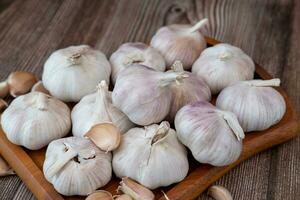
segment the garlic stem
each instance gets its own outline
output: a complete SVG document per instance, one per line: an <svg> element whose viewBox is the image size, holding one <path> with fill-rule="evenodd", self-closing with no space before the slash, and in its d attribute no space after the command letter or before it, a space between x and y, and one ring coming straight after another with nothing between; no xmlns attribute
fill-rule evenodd
<svg viewBox="0 0 300 200"><path fill-rule="evenodd" d="M238 121L237 117L233 113L226 111L217 110L216 112L225 120L236 136L239 141L245 137L244 132Z"/></svg>
<svg viewBox="0 0 300 200"><path fill-rule="evenodd" d="M170 128L170 124L166 121L163 121L159 126L154 136L151 141L151 145L155 144L156 143L166 136Z"/></svg>
<svg viewBox="0 0 300 200"><path fill-rule="evenodd" d="M232 53L231 53L227 51L226 51L222 53L221 53L218 58L223 61L227 60L232 57Z"/></svg>
<svg viewBox="0 0 300 200"><path fill-rule="evenodd" d="M51 177L52 177L56 174L72 159L77 156L78 156L78 154L69 144L65 143L66 148L66 152L62 155L59 157L57 159L53 165L51 167L48 172L48 176Z"/></svg>
<svg viewBox="0 0 300 200"><path fill-rule="evenodd" d="M183 72L184 70L182 62L180 60L176 60L176 62L175 60L171 68L174 72Z"/></svg>
<svg viewBox="0 0 300 200"><path fill-rule="evenodd" d="M192 33L198 30L204 26L204 25L208 24L208 20L209 19L205 18L203 19L198 22L192 27L187 31L190 33Z"/></svg>
<svg viewBox="0 0 300 200"><path fill-rule="evenodd" d="M145 59L142 53L138 52L135 52L127 55L126 56L123 61L123 64L127 66L133 64L133 63L144 62L145 60Z"/></svg>
<svg viewBox="0 0 300 200"><path fill-rule="evenodd" d="M47 97L48 99L47 95L43 94L45 93L39 92L38 91L37 96L35 102L36 108L38 108L38 109L43 111L46 110L47 110Z"/></svg>
<svg viewBox="0 0 300 200"><path fill-rule="evenodd" d="M102 80L97 86L97 96L95 102L95 107L99 109L94 112L92 118L98 118L99 113L101 113L102 116L101 117L103 120L103 122L112 122L112 121L107 110L108 104L108 95L109 91L108 90L108 86L105 80Z"/></svg>
<svg viewBox="0 0 300 200"><path fill-rule="evenodd" d="M246 81L242 82L250 86L259 87L267 87L276 86L280 86L280 79L278 78L273 78L275 79L265 80L254 80Z"/></svg>
<svg viewBox="0 0 300 200"><path fill-rule="evenodd" d="M164 73L164 74L160 81L159 86L164 87L174 82L177 82L175 83L180 84L183 80L184 79L190 76L187 74L183 71L184 72L168 72Z"/></svg>
<svg viewBox="0 0 300 200"><path fill-rule="evenodd" d="M71 55L68 59L73 65L79 64L79 60L82 55L81 53L75 53Z"/></svg>

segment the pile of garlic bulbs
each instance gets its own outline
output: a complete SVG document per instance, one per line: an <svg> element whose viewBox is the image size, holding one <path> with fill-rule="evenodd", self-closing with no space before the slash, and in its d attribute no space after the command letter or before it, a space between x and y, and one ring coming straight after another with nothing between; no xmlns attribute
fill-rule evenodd
<svg viewBox="0 0 300 200"><path fill-rule="evenodd" d="M149 189L167 186L181 181L187 176L189 169L188 148L197 162L220 166L228 165L238 160L243 148L243 140L247 132L264 130L279 122L284 115L286 108L284 97L272 87L279 86L280 79L264 80L250 80L254 78L255 65L251 58L240 49L228 44L220 44L206 48L207 44L201 30L209 22L206 18L194 25L171 25L159 29L152 39L149 46L140 42L123 44L107 59L104 53L87 45L71 46L53 52L45 63L41 81L34 74L27 72L14 72L4 81L0 83L0 109L4 109L8 105L3 99L9 94L15 98L1 116L1 125L8 139L13 143L35 151L48 145L43 169L46 178L58 192L64 195L90 195L88 199L104 197L108 199L155 199L154 195ZM120 189L124 194L119 197L114 197L106 191L98 190L110 181L113 173L121 179ZM217 95L216 106L211 105L212 95ZM65 102L75 102L75 106L71 109ZM72 135L67 136L71 130Z"/></svg>

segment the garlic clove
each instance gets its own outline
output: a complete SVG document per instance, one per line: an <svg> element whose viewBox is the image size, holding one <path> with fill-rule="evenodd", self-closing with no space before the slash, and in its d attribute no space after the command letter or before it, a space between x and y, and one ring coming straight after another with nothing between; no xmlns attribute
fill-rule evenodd
<svg viewBox="0 0 300 200"><path fill-rule="evenodd" d="M88 200L113 200L112 194L110 192L103 190L98 190L88 195L89 196L85 199Z"/></svg>
<svg viewBox="0 0 300 200"><path fill-rule="evenodd" d="M133 200L133 198L129 195L125 194L121 194L123 195L117 195L113 197L114 199L115 200Z"/></svg>
<svg viewBox="0 0 300 200"><path fill-rule="evenodd" d="M4 82L0 82L0 98L3 98L7 96L9 92L9 86L7 82L8 81L2 81Z"/></svg>
<svg viewBox="0 0 300 200"><path fill-rule="evenodd" d="M0 111L2 111L8 107L8 104L5 100L1 99L0 100Z"/></svg>
<svg viewBox="0 0 300 200"><path fill-rule="evenodd" d="M37 78L36 77L33 73L22 71L17 71L10 74L7 80L7 84L8 83L11 96L16 97L20 95L25 94L30 91L33 85L37 82Z"/></svg>
<svg viewBox="0 0 300 200"><path fill-rule="evenodd" d="M233 200L233 199L230 193L225 187L217 185L218 186L211 186L208 190L208 195L210 195L212 197L216 200Z"/></svg>
<svg viewBox="0 0 300 200"><path fill-rule="evenodd" d="M31 89L31 92L36 92L34 91L39 92L40 92L50 95L49 91L45 88L42 82L43 81L37 81L39 82L35 83Z"/></svg>
<svg viewBox="0 0 300 200"><path fill-rule="evenodd" d="M97 146L102 150L106 152L108 152L118 148L119 145L121 140L121 134L119 130L116 126L111 123L102 123L95 125L84 135L88 138L93 142L94 142L96 146Z"/></svg>
<svg viewBox="0 0 300 200"><path fill-rule="evenodd" d="M120 190L124 193L130 195L133 199L142 200L154 200L155 198L155 196L152 191L145 187L128 178L129 177L124 177L120 183L120 185L118 188L118 190Z"/></svg>
<svg viewBox="0 0 300 200"><path fill-rule="evenodd" d="M0 177L5 176L16 174L14 172L3 158L0 156Z"/></svg>

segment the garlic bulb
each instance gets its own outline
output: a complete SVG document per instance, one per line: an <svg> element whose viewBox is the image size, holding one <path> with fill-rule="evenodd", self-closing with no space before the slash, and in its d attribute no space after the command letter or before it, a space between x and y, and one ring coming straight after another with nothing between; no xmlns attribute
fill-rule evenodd
<svg viewBox="0 0 300 200"><path fill-rule="evenodd" d="M259 131L264 130L275 124L281 120L286 110L286 106L285 101L281 94L270 86L280 86L280 79L272 79L270 80L258 80L244 81L238 82L224 89L219 95L217 99L216 106L221 109L230 111L235 113L242 127L246 132L253 131Z"/></svg>
<svg viewBox="0 0 300 200"><path fill-rule="evenodd" d="M67 105L55 98L40 92L32 92L25 95L20 96L13 100L9 107L4 112L1 118L2 127L8 139L15 144L24 146L29 149L34 150L39 149L45 146L53 140L67 135L71 127L70 110Z"/></svg>
<svg viewBox="0 0 300 200"><path fill-rule="evenodd" d="M202 79L191 73L183 70L183 67L181 62L179 61L175 61L172 67L172 71L180 73L180 72L184 72L187 77L181 81L178 81L172 84L171 85L172 95L172 99L171 108L168 117L169 121L173 121L178 110L185 105L191 103L202 100L205 101L210 101L211 97L211 95L210 90L208 86Z"/></svg>
<svg viewBox="0 0 300 200"><path fill-rule="evenodd" d="M227 44L218 44L214 46L209 48L208 48L202 52L200 56L193 65L192 72L198 76L204 79L209 86L211 90L212 94L216 94L224 88L229 85L237 81L253 79L254 75L255 67L254 63L251 58L247 55L240 49L234 46Z"/></svg>
<svg viewBox="0 0 300 200"><path fill-rule="evenodd" d="M115 83L117 78L117 75L123 70L131 65L131 64L136 63L144 65L154 69L158 71L165 71L166 67L165 61L162 55L155 49L143 43L138 42L136 43L126 43L121 45L116 52L115 52L111 55L110 60L112 68L112 79L113 83Z"/></svg>
<svg viewBox="0 0 300 200"><path fill-rule="evenodd" d="M55 189L60 193L67 196L74 195L86 195L107 184L110 180L112 175L111 158L111 154L103 152L98 148L88 139L76 137L69 137L56 140L50 143L47 149L45 160L43 167L44 174L47 180L52 183Z"/></svg>
<svg viewBox="0 0 300 200"><path fill-rule="evenodd" d="M186 149L178 140L175 131L171 129L168 122L164 121L159 125L155 124L141 128L134 128L129 130L126 134L122 135L122 142L118 149L113 152L113 170L118 177L128 177L137 181L150 189L154 189L161 186L166 186L183 180L187 174L189 167Z"/></svg>
<svg viewBox="0 0 300 200"><path fill-rule="evenodd" d="M181 142L190 149L195 159L202 163L207 163L216 166L222 166L230 164L234 162L238 159L242 149L242 140L244 137L244 133L238 122L236 117L232 112L224 111L218 109L209 103L204 101L200 101L195 103L187 105L178 111L175 120L175 125L178 137Z"/></svg>
<svg viewBox="0 0 300 200"><path fill-rule="evenodd" d="M64 101L69 102L71 101L76 102L80 100L84 96L93 92L97 84L102 80L105 80L108 84L111 72L111 68L109 63L106 57L102 52L93 49L87 45L80 45L78 46L72 46L62 49L58 50L51 54L45 63L44 68L42 79L44 85L47 90L54 96Z"/></svg>
<svg viewBox="0 0 300 200"><path fill-rule="evenodd" d="M108 87L105 81L101 81L101 82L97 87L97 91L94 93L86 96L82 98L80 102L73 108L71 116L72 116L72 122L73 126L72 131L74 136L83 137L91 128L93 125L105 122L110 122L117 126L121 133L125 133L135 125L128 119L128 117L112 104L111 96L111 92L108 91Z"/></svg>
<svg viewBox="0 0 300 200"><path fill-rule="evenodd" d="M135 64L130 67L124 70L119 74L116 84L113 91L112 96L113 104L127 115L131 121L139 125L147 125L160 122L166 117L169 112L172 98L172 93L169 87L174 82L180 81L186 77L185 72L159 72L142 65Z"/></svg>
<svg viewBox="0 0 300 200"><path fill-rule="evenodd" d="M206 41L203 35L199 31L204 25L208 24L208 19L203 19L193 26L189 25L175 24L163 27L159 29L153 37L151 41L150 45L155 48L164 56L166 60L167 66L171 66L175 60L181 60L185 69L190 69L195 61L199 56L202 51L206 48Z"/></svg>

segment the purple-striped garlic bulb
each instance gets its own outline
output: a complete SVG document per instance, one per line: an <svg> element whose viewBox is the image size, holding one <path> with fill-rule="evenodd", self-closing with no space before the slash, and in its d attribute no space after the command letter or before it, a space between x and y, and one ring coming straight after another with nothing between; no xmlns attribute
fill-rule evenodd
<svg viewBox="0 0 300 200"><path fill-rule="evenodd" d="M170 111L168 117L167 117L170 122L174 122L173 121L178 110L185 105L199 101L210 101L211 97L211 94L210 89L203 79L190 72L184 71L182 63L179 61L175 61L173 65L172 66L172 70L168 71L171 73L173 72L184 73L187 78L183 79L180 81L176 81L170 85L172 92L172 101Z"/></svg>
<svg viewBox="0 0 300 200"><path fill-rule="evenodd" d="M212 94L216 94L229 85L235 82L240 81L253 79L254 75L255 67L253 60L239 48L228 44L218 44L206 49L202 52L200 56L193 65L192 72L198 76L204 79L209 86L211 90Z"/></svg>
<svg viewBox="0 0 300 200"><path fill-rule="evenodd" d="M131 121L139 125L148 125L161 122L169 113L172 99L172 92L170 87L174 82L179 81L187 77L185 72L160 72L139 64L135 64L132 66L124 70L120 73L118 77L112 94L112 98L113 104L129 117Z"/></svg>
<svg viewBox="0 0 300 200"><path fill-rule="evenodd" d="M180 109L177 114L175 120L175 126L179 140L190 149L194 158L201 163L207 163L216 166L223 166L228 165L236 161L239 157L242 150L242 140L244 137L244 133L235 115L231 112L220 110L208 102L204 101L200 101L195 103L187 105Z"/></svg>
<svg viewBox="0 0 300 200"><path fill-rule="evenodd" d="M110 58L110 62L112 66L112 79L113 83L115 83L118 75L121 71L129 67L133 64L136 63L147 66L148 67L158 71L165 71L166 67L165 61L162 55L155 49L143 43L137 42L135 43L127 43L123 44L112 54Z"/></svg>
<svg viewBox="0 0 300 200"><path fill-rule="evenodd" d="M279 92L275 90L272 86L280 86L280 79L272 79L270 80L258 80L244 81L238 82L224 89L219 95L217 99L216 106L221 109L230 111L234 113L237 117L241 125L245 132L254 131L259 131L264 130L277 123L282 119L286 110L286 105L284 99Z"/></svg>
<svg viewBox="0 0 300 200"><path fill-rule="evenodd" d="M185 69L190 69L195 61L199 56L202 51L206 48L206 40L202 34L199 30L209 23L206 18L200 21L193 26L188 24L174 24L162 27L156 33L153 37L151 41L150 45L155 48L164 56L166 60L167 66L171 66L176 60L181 60Z"/></svg>

